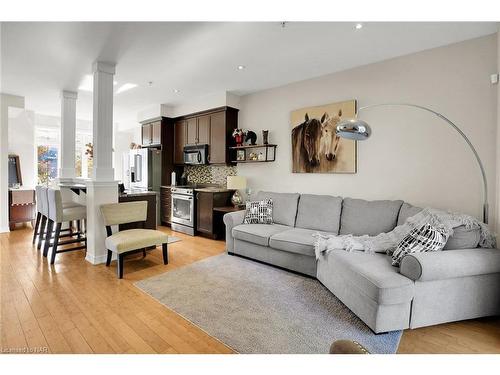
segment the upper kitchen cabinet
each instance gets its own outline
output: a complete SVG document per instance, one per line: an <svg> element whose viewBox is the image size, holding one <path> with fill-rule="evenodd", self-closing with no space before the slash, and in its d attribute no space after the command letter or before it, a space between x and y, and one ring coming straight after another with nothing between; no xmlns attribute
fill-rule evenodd
<svg viewBox="0 0 500 375"><path fill-rule="evenodd" d="M179 120L174 123L174 164L183 164L184 160L183 155L183 151L184 147L187 143L187 134L188 128L186 120Z"/></svg>
<svg viewBox="0 0 500 375"><path fill-rule="evenodd" d="M191 118L187 119L186 123L187 129L187 144L197 144L198 142L198 122L196 117Z"/></svg>
<svg viewBox="0 0 500 375"><path fill-rule="evenodd" d="M161 120L150 122L142 122L142 146L155 146L161 144L162 124Z"/></svg>
<svg viewBox="0 0 500 375"><path fill-rule="evenodd" d="M238 110L230 107L222 107L184 116L175 120L174 160L175 164L183 164L183 149L186 144L209 144L209 155L208 160L210 164L229 164L230 160L228 147L233 146L232 131L238 127Z"/></svg>
<svg viewBox="0 0 500 375"><path fill-rule="evenodd" d="M211 123L210 120L211 119L210 115L204 115L206 116L201 116L197 118L198 122L198 136L197 143L202 144L209 144L210 142Z"/></svg>

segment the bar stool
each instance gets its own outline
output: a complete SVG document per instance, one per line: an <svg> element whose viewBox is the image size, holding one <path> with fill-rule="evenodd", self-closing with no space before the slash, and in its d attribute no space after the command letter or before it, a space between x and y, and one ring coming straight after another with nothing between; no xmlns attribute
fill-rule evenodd
<svg viewBox="0 0 500 375"><path fill-rule="evenodd" d="M37 215L36 219L34 232L33 237L33 244L35 244L36 238L38 236L37 249L39 250L41 249L42 243L45 240L49 210L48 199L47 193L48 189L47 187L42 185L38 185L35 189L36 199ZM85 207L74 202L63 202L63 208L76 207ZM79 233L80 231L80 223L78 220L77 225ZM62 230L63 232L70 231L71 233L71 228Z"/></svg>
<svg viewBox="0 0 500 375"><path fill-rule="evenodd" d="M86 237L81 237L60 242L62 224L68 222L84 220L86 219L86 207L81 205L64 208L62 200L61 191L53 189L48 189L48 214L47 233L44 248L44 257L48 255L49 248L52 247L52 250L50 264L54 264L56 254L64 252L86 249ZM58 246L84 242L84 245L58 250ZM53 242L50 241L55 223L55 230ZM76 234L70 233L69 236L72 236ZM81 234L79 231L78 233L79 237Z"/></svg>

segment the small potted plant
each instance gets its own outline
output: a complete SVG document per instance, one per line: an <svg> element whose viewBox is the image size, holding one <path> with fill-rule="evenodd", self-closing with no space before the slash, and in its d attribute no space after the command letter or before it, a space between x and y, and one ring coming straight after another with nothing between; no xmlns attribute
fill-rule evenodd
<svg viewBox="0 0 500 375"><path fill-rule="evenodd" d="M234 139L237 146L241 146L243 144L244 138L244 133L242 129L234 129L232 136Z"/></svg>

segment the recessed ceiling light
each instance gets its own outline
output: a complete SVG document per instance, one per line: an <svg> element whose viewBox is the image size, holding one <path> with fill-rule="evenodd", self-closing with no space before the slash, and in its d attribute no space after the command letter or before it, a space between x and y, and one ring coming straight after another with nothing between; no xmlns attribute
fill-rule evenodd
<svg viewBox="0 0 500 375"><path fill-rule="evenodd" d="M246 66L242 65L238 65L237 68L239 70L243 70L247 67Z"/></svg>
<svg viewBox="0 0 500 375"><path fill-rule="evenodd" d="M115 94L119 94L123 92L127 91L134 88L138 86L137 84L129 83L125 83L116 90Z"/></svg>
<svg viewBox="0 0 500 375"><path fill-rule="evenodd" d="M178 89L174 89L173 91L174 93L178 93L181 91Z"/></svg>
<svg viewBox="0 0 500 375"><path fill-rule="evenodd" d="M363 24L359 23L358 22L355 26L356 29L358 30L363 28Z"/></svg>
<svg viewBox="0 0 500 375"><path fill-rule="evenodd" d="M119 83L117 81L113 81L113 85L117 85Z"/></svg>

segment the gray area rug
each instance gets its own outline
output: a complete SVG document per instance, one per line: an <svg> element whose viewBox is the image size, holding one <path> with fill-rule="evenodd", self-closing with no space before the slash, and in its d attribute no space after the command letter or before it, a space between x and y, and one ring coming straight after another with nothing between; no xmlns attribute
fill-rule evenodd
<svg viewBox="0 0 500 375"><path fill-rule="evenodd" d="M332 342L339 339L355 339L373 353L395 353L403 331L376 335L357 317L318 281L239 257L223 254L202 260L187 266L147 279L135 283L136 286L169 308L175 311L239 353L327 353Z"/></svg>

